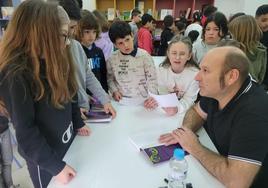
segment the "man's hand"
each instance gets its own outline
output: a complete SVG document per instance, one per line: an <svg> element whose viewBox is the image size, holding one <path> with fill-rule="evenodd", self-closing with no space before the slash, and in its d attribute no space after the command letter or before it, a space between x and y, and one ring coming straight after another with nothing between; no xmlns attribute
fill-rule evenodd
<svg viewBox="0 0 268 188"><path fill-rule="evenodd" d="M86 125L85 126L81 127L83 128L77 129L77 134L80 136L89 136L91 132L90 128Z"/></svg>
<svg viewBox="0 0 268 188"><path fill-rule="evenodd" d="M178 111L178 107L163 107L162 109L165 111L168 116L172 116L176 114Z"/></svg>
<svg viewBox="0 0 268 188"><path fill-rule="evenodd" d="M178 142L172 134L173 133L169 133L161 135L159 139L160 143L164 143L166 146L178 143Z"/></svg>
<svg viewBox="0 0 268 188"><path fill-rule="evenodd" d="M66 165L60 173L56 176L55 175L55 179L63 184L67 184L68 183L75 177L76 173L76 172L73 168L66 164Z"/></svg>
<svg viewBox="0 0 268 188"><path fill-rule="evenodd" d="M104 111L107 113L111 113L112 115L113 120L116 116L116 112L112 105L110 104L112 103L106 103L104 106Z"/></svg>
<svg viewBox="0 0 268 188"><path fill-rule="evenodd" d="M118 91L117 91L113 93L113 97L115 101L119 102L122 98L122 94Z"/></svg>
<svg viewBox="0 0 268 188"><path fill-rule="evenodd" d="M152 97L150 97L144 101L144 107L148 109L154 109L158 106L157 101Z"/></svg>
<svg viewBox="0 0 268 188"><path fill-rule="evenodd" d="M181 128L179 128L173 131L172 134L173 138L182 146L182 148L191 154L193 151L197 151L202 147L196 135L189 129L185 127Z"/></svg>
<svg viewBox="0 0 268 188"><path fill-rule="evenodd" d="M84 121L85 120L88 118L84 115L88 112L88 110L84 108L80 108L81 117Z"/></svg>

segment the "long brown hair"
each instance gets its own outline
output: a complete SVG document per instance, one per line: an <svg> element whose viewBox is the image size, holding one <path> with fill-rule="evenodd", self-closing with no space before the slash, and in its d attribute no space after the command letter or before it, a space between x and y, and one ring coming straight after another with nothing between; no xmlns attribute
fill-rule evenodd
<svg viewBox="0 0 268 188"><path fill-rule="evenodd" d="M70 101L75 94L77 89L77 86L74 73L74 67L69 50L67 49L63 50L61 46L61 24L56 3L46 2L42 0L27 0L20 4L14 13L5 33L0 48L0 71L7 70L5 78L14 76L20 72L29 72L33 83L31 83L34 90L34 100L38 101L49 93L51 102L56 108L62 108L64 104ZM49 87L49 92L44 86L44 84L40 77L40 59L45 58L45 74Z"/></svg>
<svg viewBox="0 0 268 188"><path fill-rule="evenodd" d="M241 49L246 53L248 52L254 54L253 52L256 47L257 47L262 36L262 32L256 21L254 17L249 15L242 15L232 20L229 24L229 29L234 39L241 43Z"/></svg>

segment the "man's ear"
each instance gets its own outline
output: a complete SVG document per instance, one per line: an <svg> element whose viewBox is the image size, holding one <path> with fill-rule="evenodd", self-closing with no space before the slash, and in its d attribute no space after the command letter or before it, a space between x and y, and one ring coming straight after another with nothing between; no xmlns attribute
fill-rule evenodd
<svg viewBox="0 0 268 188"><path fill-rule="evenodd" d="M228 71L227 75L226 73L227 79L225 83L228 83L226 84L231 85L235 83L239 78L240 72L239 73L238 69L230 69L232 70Z"/></svg>

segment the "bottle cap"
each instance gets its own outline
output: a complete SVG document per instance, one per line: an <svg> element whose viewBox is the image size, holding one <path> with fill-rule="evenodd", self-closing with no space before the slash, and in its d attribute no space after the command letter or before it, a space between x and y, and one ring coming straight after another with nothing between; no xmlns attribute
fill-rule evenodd
<svg viewBox="0 0 268 188"><path fill-rule="evenodd" d="M174 150L174 154L173 155L176 159L180 160L184 159L185 153L183 149L178 148Z"/></svg>

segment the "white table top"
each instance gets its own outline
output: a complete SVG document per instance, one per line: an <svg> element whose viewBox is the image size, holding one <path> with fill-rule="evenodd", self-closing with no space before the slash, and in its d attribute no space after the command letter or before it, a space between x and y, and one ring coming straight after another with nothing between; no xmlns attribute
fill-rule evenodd
<svg viewBox="0 0 268 188"><path fill-rule="evenodd" d="M108 124L91 124L92 135L88 137L77 136L67 153L64 160L78 172L76 176L68 185L62 185L52 179L48 187L51 188L119 188L123 187L132 188L156 188L167 185L163 180L167 177L169 170L168 162L161 163L155 166L152 165L148 159L146 159L142 152L139 152L131 142L129 138L132 134L148 131L160 130L164 133L177 128L182 120L182 115L178 114L172 117L168 117L163 113L161 109L149 111L140 106L122 106L117 103L112 103L117 111L117 117ZM220 188L224 186L208 173L200 163L189 154L186 158L189 165L188 174L186 182L191 182L194 188ZM215 151L215 148L204 130L198 132L201 143Z"/></svg>

